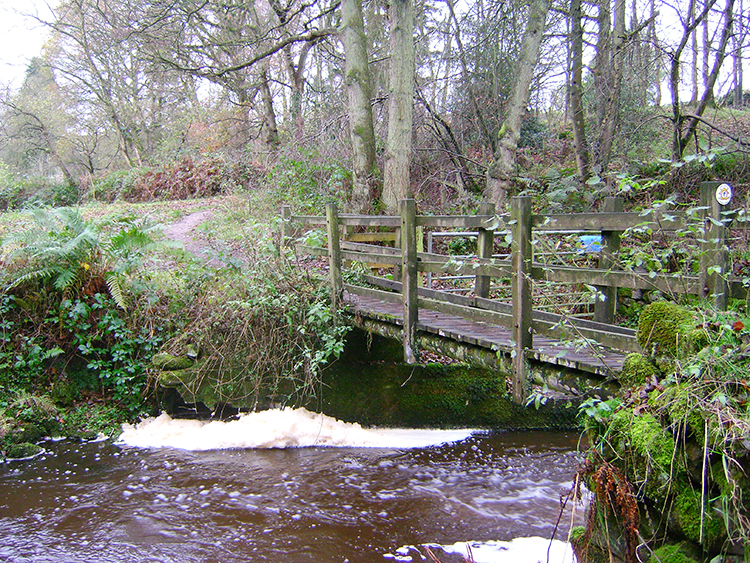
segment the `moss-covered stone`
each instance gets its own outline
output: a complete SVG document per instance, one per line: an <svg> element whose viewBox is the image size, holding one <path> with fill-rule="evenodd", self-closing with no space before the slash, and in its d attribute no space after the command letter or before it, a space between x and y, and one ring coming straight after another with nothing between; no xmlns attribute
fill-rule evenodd
<svg viewBox="0 0 750 563"><path fill-rule="evenodd" d="M189 368L194 365L194 361L190 357L184 356L178 356L167 353L158 353L153 356L152 360L152 364L154 368L167 371L177 370Z"/></svg>
<svg viewBox="0 0 750 563"><path fill-rule="evenodd" d="M464 364L450 364L406 365L401 360L404 353L393 354L393 347L390 340L376 335L369 336L357 329L348 335L347 347L340 359L323 372L322 408L325 413L343 420L356 421L367 425L433 427L448 426L470 426L490 428L576 428L576 409L551 401L537 409L515 404L508 392L507 374L494 370L473 368Z"/></svg>
<svg viewBox="0 0 750 563"><path fill-rule="evenodd" d="M684 350L689 340L689 334L696 328L692 313L683 307L673 303L660 301L649 304L642 312L639 321L636 337L642 348L652 355L676 358L680 351Z"/></svg>
<svg viewBox="0 0 750 563"><path fill-rule="evenodd" d="M648 561L648 563L699 563L699 561L688 554L683 544L677 544L673 545L665 545L658 548L654 551Z"/></svg>
<svg viewBox="0 0 750 563"><path fill-rule="evenodd" d="M686 482L686 471L682 459L677 453L677 446L673 435L663 427L658 419L650 413L636 414L631 409L622 409L613 414L608 428L609 440L615 450L615 457L622 459L627 470L628 477L642 492L658 504L664 502L674 489Z"/></svg>
<svg viewBox="0 0 750 563"><path fill-rule="evenodd" d="M650 393L648 401L649 406L661 413L667 418L669 424L678 429L686 428L695 437L700 437L699 443L703 443L703 437L705 430L706 415L700 407L698 397L695 396L695 388L688 382L680 382L655 391Z"/></svg>
<svg viewBox="0 0 750 563"><path fill-rule="evenodd" d="M653 377L657 377L661 374L659 370L649 358L639 353L632 353L627 355L623 364L622 370L618 378L619 381L623 387L637 387L642 385Z"/></svg>
<svg viewBox="0 0 750 563"><path fill-rule="evenodd" d="M7 440L14 443L36 443L47 435L46 430L43 425L25 422L19 422L13 429L7 437Z"/></svg>
<svg viewBox="0 0 750 563"><path fill-rule="evenodd" d="M675 497L672 515L671 527L685 538L703 546L709 551L717 549L726 538L726 531L722 518L709 506L707 499L705 509L700 492L685 486Z"/></svg>
<svg viewBox="0 0 750 563"><path fill-rule="evenodd" d="M27 442L14 444L8 448L7 455L7 459L21 459L31 457L41 452L42 448L35 444Z"/></svg>

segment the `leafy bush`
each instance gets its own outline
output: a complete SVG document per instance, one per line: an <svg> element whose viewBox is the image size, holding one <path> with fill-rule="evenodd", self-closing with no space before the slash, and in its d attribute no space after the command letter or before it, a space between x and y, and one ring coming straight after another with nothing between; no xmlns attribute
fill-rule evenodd
<svg viewBox="0 0 750 563"><path fill-rule="evenodd" d="M141 167L124 170L115 171L94 182L88 195L89 198L99 201L112 202L121 198L123 194L131 193L140 181L143 175L147 173L150 169Z"/></svg>
<svg viewBox="0 0 750 563"><path fill-rule="evenodd" d="M328 285L292 263L288 255L278 253L272 242L272 232L256 230L256 239L244 270L224 269L220 277L206 276L187 270L173 272L176 289L172 291L173 308L183 318L182 329L163 346L163 352L182 357L190 350L189 356L198 356L194 367L178 372L166 372L162 375L176 385L187 402L203 402L211 406L230 404L238 407L261 408L273 404L300 405L320 391L320 370L342 352L347 327L336 322L330 309Z"/></svg>
<svg viewBox="0 0 750 563"><path fill-rule="evenodd" d="M162 338L160 330L148 319L142 318L146 309L138 295L127 292L130 280L142 264L145 251L155 246L151 234L156 227L143 220L124 218L107 225L96 225L83 219L78 211L66 208L51 210L34 210L31 225L7 235L2 244L5 287L0 296L0 382L4 388L36 391L51 388L62 401L70 402L83 391L106 392L128 410L137 412L143 404L146 376L145 366Z"/></svg>
<svg viewBox="0 0 750 563"><path fill-rule="evenodd" d="M341 162L333 160L323 160L312 154L297 154L297 155L281 157L276 165L268 171L267 182L272 187L273 197L277 202L284 201L302 212L309 212L318 213L328 203L341 203L346 201L351 188L351 174L347 166Z"/></svg>

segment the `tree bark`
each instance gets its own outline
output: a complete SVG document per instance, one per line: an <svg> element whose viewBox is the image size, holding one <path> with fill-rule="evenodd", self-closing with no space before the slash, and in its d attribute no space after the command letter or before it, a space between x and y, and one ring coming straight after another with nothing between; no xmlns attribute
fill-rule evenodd
<svg viewBox="0 0 750 563"><path fill-rule="evenodd" d="M272 154L276 152L280 146L280 141L279 137L275 111L273 105L273 97L270 88L267 68L264 67L268 65L267 61L261 71L260 78L260 90L263 103L263 121L261 129L261 137L267 151Z"/></svg>
<svg viewBox="0 0 750 563"><path fill-rule="evenodd" d="M503 204L511 187L512 180L516 174L518 141L520 137L521 121L528 104L530 88L534 70L538 60L540 47L543 37L547 15L551 4L550 0L532 0L529 9L527 24L521 44L516 74L506 115L497 147L494 161L489 168L486 194L490 200L498 206Z"/></svg>
<svg viewBox="0 0 750 563"><path fill-rule="evenodd" d="M581 0L571 0L570 16L571 20L571 38L570 42L571 56L571 72L570 97L571 113L578 173L582 180L587 180L591 174L590 156L585 129L585 116L584 112L582 75L583 65L583 36Z"/></svg>
<svg viewBox="0 0 750 563"><path fill-rule="evenodd" d="M606 173L611 156L616 133L619 123L621 86L622 82L624 49L626 40L626 32L625 17L626 11L625 0L616 0L615 7L615 18L614 27L610 36L607 47L610 52L608 57L609 65L606 71L606 81L602 85L604 89L601 93L602 97L600 101L601 107L599 128L599 139L597 145L597 152L596 165L602 174Z"/></svg>
<svg viewBox="0 0 750 563"><path fill-rule="evenodd" d="M398 200L410 197L411 193L409 164L411 155L415 60L415 53L413 37L414 13L412 0L391 0L389 18L390 26L390 45L391 49L389 73L389 116L385 163L385 171L383 193L383 204L388 211L397 210Z"/></svg>
<svg viewBox="0 0 750 563"><path fill-rule="evenodd" d="M372 204L379 195L376 191L376 158L371 99L371 79L368 60L367 41L364 25L361 0L343 0L341 12L342 22L342 31L341 36L345 51L345 74L344 78L347 90L348 104L349 129L352 147L353 181L351 196L351 207L354 212L365 212L372 208Z"/></svg>

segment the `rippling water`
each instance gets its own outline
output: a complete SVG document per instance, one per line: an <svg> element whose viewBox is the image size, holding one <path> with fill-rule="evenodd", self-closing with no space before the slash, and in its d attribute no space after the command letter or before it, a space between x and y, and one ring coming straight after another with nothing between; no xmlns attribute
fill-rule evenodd
<svg viewBox="0 0 750 563"><path fill-rule="evenodd" d="M576 434L529 432L493 435L475 435L456 443L414 449L358 448L235 449L193 452L175 449L141 449L104 442L82 444L46 442L47 454L28 461L6 462L0 468L0 560L14 562L172 562L333 562L368 563L408 559L406 546L467 541L484 542L531 536L552 537L560 512L560 496L568 490L578 462ZM581 519L567 508L556 537L565 540L572 521Z"/></svg>

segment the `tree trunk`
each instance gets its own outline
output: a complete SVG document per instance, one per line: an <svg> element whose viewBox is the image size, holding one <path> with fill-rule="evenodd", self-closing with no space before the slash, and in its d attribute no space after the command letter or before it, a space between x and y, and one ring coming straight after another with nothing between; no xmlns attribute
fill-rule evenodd
<svg viewBox="0 0 750 563"><path fill-rule="evenodd" d="M275 111L273 105L273 97L270 88L267 68L267 62L261 72L260 79L260 90L262 98L264 111L261 132L261 137L266 149L269 154L275 153L279 148L280 144Z"/></svg>
<svg viewBox="0 0 750 563"><path fill-rule="evenodd" d="M583 67L583 36L581 0L571 0L570 16L571 20L571 38L570 42L571 56L571 71L570 96L571 112L578 173L582 180L586 180L591 176L590 163L590 158L585 129L585 121L583 97L582 71Z"/></svg>
<svg viewBox="0 0 750 563"><path fill-rule="evenodd" d="M377 197L375 177L376 158L371 99L371 79L368 61L367 42L363 20L361 0L343 0L341 9L342 25L342 39L345 51L345 80L348 97L349 128L352 147L353 179L351 198L351 207L354 212L365 212L372 208L372 204Z"/></svg>
<svg viewBox="0 0 750 563"><path fill-rule="evenodd" d="M653 53L655 69L655 98L654 103L658 109L661 105L662 96L661 94L662 56L657 37L656 30L656 0L651 0L650 9L650 13L651 21L649 29L649 35L653 49Z"/></svg>
<svg viewBox="0 0 750 563"><path fill-rule="evenodd" d="M733 62L733 104L735 108L739 108L743 106L743 71L742 50L745 34L745 27L742 20L743 10L743 0L740 0L738 12L739 16L736 22L735 32L733 33L734 40L732 56Z"/></svg>
<svg viewBox="0 0 750 563"><path fill-rule="evenodd" d="M625 21L626 8L624 0L616 0L615 9L615 21L612 36L609 42L610 53L609 58L609 67L606 72L607 80L603 85L606 89L601 100L603 106L599 126L599 138L597 150L597 166L602 174L606 173L611 156L617 129L619 124L620 94L622 79L626 28Z"/></svg>
<svg viewBox="0 0 750 563"><path fill-rule="evenodd" d="M680 161L684 149L681 139L681 132L685 118L682 113L679 90L681 57L692 34L705 19L717 0L707 0L699 14L694 15L695 0L691 0L687 11L688 17L683 24L682 37L676 48L668 55L671 57L668 83L671 97L672 117L672 161Z"/></svg>
<svg viewBox="0 0 750 563"><path fill-rule="evenodd" d="M533 72L538 60L540 47L543 37L547 15L550 7L550 0L532 0L529 9L527 24L520 49L517 71L512 90L494 161L488 169L487 197L498 206L503 204L510 189L512 180L516 176L517 152L522 118L527 107Z"/></svg>
<svg viewBox="0 0 750 563"><path fill-rule="evenodd" d="M389 116L385 163L385 171L383 193L383 202L386 209L392 212L397 209L398 200L408 198L411 194L409 166L410 162L412 141L412 123L415 65L415 53L413 37L413 24L414 14L412 0L392 0L389 8L390 38L389 96Z"/></svg>

